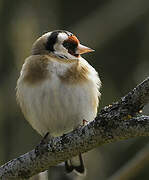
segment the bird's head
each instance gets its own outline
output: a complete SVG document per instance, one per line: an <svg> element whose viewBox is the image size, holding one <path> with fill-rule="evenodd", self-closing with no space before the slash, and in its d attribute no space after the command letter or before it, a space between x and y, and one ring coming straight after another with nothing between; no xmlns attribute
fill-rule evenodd
<svg viewBox="0 0 149 180"><path fill-rule="evenodd" d="M94 51L94 50L85 46L81 44L80 43L76 36L71 33L67 31L61 30L55 30L57 31L49 32L43 35L38 39L37 39L33 45L32 52L33 55L48 54L46 55L53 53L51 54L56 56L56 57L68 59L78 59L80 56L82 54Z"/></svg>

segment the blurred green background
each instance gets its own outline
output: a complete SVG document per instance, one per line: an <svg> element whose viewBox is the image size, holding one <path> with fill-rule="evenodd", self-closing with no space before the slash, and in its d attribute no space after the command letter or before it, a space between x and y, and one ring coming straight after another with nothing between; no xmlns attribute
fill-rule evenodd
<svg viewBox="0 0 149 180"><path fill-rule="evenodd" d="M140 82L146 78L149 74L149 0L94 0L90 1L46 0L42 1L36 0L25 1L13 0L0 0L0 163L2 164L9 160L18 156L34 148L41 138L30 126L25 120L16 102L15 93L16 82L18 78L20 70L25 58L30 55L31 48L34 41L45 32L57 29L65 29L75 34L83 44L89 46L97 51L84 56L88 61L99 73L103 85L101 90L102 96L99 109L117 100L128 92ZM85 160L88 171L87 176L83 178L86 180L94 180L98 179L105 180L109 178L139 153L139 151L147 145L149 141L148 137L141 137L106 145L95 149L90 152L85 154ZM149 170L148 172L149 161L142 164L140 169L133 173L131 179L140 180L149 180ZM60 169L51 168L50 173L52 179L59 179L55 175ZM149 106L146 106L142 113L149 114ZM69 179L69 176L63 175L63 179Z"/></svg>

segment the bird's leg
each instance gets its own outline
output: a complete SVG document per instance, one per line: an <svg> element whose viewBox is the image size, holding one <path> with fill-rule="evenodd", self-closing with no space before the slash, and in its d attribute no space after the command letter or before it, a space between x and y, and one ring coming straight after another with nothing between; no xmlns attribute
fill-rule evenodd
<svg viewBox="0 0 149 180"><path fill-rule="evenodd" d="M77 129L78 128L84 127L88 122L88 121L84 119L81 121L83 122L73 128L73 130Z"/></svg>
<svg viewBox="0 0 149 180"><path fill-rule="evenodd" d="M43 138L41 140L39 144L42 145L48 143L49 139L48 135L49 137L49 132L47 132Z"/></svg>
<svg viewBox="0 0 149 180"><path fill-rule="evenodd" d="M42 153L44 150L44 145L45 145L48 143L49 139L48 135L49 137L49 132L47 132L40 142L35 148L35 152L37 156L38 155L42 154Z"/></svg>
<svg viewBox="0 0 149 180"><path fill-rule="evenodd" d="M83 119L83 126L84 126L89 122L87 120Z"/></svg>

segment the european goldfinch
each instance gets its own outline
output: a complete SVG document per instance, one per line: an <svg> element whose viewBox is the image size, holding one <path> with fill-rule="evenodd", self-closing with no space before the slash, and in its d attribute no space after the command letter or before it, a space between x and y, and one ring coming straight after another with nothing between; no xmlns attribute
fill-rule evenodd
<svg viewBox="0 0 149 180"><path fill-rule="evenodd" d="M32 48L31 54L24 62L17 84L17 100L26 119L37 132L42 136L49 132L50 137L60 136L69 132L84 124L84 121L90 122L96 117L98 104L100 95L99 88L102 86L97 72L85 59L81 57L81 54L94 51L92 49L80 44L80 42L74 34L64 30L57 30L55 31L46 33L36 40ZM71 172L74 170L80 174L84 174L85 170L81 154L65 162L66 171Z"/></svg>

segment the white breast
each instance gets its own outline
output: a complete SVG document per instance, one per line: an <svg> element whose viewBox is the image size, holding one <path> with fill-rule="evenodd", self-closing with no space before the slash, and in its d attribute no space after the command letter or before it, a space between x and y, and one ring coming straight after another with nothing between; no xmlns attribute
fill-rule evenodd
<svg viewBox="0 0 149 180"><path fill-rule="evenodd" d="M68 132L74 129L81 124L82 124L83 120L92 121L95 117L97 112L97 108L98 102L95 108L94 105L94 100L97 100L99 95L100 95L98 89L100 86L100 81L96 72L84 59L80 59L88 65L90 70L88 79L89 79L86 83L78 84L68 84L64 83L59 79L58 74L62 74L65 69L69 68L70 64L64 66L55 62L53 65L52 72L50 66L49 68L52 73L49 79L47 79L39 84L34 86L30 86L26 83L23 82L23 70L17 84L17 98L20 104L22 110L26 118L35 130L36 129L42 136L49 132L51 136L58 136Z"/></svg>

